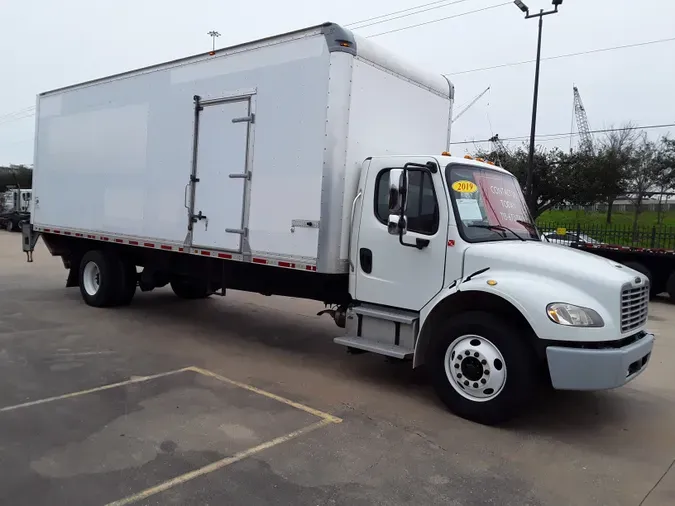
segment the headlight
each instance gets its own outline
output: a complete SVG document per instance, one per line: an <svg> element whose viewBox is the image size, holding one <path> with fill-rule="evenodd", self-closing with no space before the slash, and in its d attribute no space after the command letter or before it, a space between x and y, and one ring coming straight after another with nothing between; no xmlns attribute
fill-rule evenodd
<svg viewBox="0 0 675 506"><path fill-rule="evenodd" d="M552 303L547 306L547 312L549 319L556 323L567 326L588 327L603 327L604 323L599 314L594 310L565 303Z"/></svg>

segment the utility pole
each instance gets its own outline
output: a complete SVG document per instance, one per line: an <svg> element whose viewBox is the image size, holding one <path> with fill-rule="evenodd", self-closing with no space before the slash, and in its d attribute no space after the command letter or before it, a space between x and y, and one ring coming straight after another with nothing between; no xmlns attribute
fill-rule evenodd
<svg viewBox="0 0 675 506"><path fill-rule="evenodd" d="M211 53L215 53L215 48L216 38L221 36L221 34L219 32L215 31L212 30L207 33L212 39L212 49Z"/></svg>
<svg viewBox="0 0 675 506"><path fill-rule="evenodd" d="M525 192L526 200L531 209L532 205L533 181L534 164L535 142L537 112L539 88L540 63L541 59L541 49L543 22L543 16L557 13L560 6L564 0L551 0L554 6L554 10L544 11L542 8L538 14L530 14L529 9L521 0L514 0L514 2L519 9L525 13L525 19L539 18L537 52L535 72L532 114L529 151L528 156L528 169Z"/></svg>

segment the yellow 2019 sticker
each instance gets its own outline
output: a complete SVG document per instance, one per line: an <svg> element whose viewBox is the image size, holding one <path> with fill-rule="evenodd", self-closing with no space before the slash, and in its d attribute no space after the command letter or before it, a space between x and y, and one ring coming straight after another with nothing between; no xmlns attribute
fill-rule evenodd
<svg viewBox="0 0 675 506"><path fill-rule="evenodd" d="M452 189L457 192L462 193L475 193L478 188L476 184L470 181L465 180L461 180L453 183L452 185Z"/></svg>

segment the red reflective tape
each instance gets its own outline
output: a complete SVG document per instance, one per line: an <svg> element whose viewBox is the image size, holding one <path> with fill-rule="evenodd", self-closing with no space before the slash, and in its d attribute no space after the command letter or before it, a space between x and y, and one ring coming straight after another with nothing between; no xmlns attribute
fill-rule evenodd
<svg viewBox="0 0 675 506"><path fill-rule="evenodd" d="M123 243L123 240L121 239L115 239L115 242L118 243Z"/></svg>
<svg viewBox="0 0 675 506"><path fill-rule="evenodd" d="M267 260L266 259L258 258L253 258L252 261L253 263L262 264L267 264Z"/></svg>
<svg viewBox="0 0 675 506"><path fill-rule="evenodd" d="M180 252L183 252L185 250L182 248L178 248L179 253Z"/></svg>
<svg viewBox="0 0 675 506"><path fill-rule="evenodd" d="M87 238L91 239L95 239L95 236L93 235L87 235Z"/></svg>
<svg viewBox="0 0 675 506"><path fill-rule="evenodd" d="M168 245L161 245L160 248L164 250L172 250L172 247Z"/></svg>
<svg viewBox="0 0 675 506"><path fill-rule="evenodd" d="M47 228L46 229L45 227L44 232L50 232L51 230Z"/></svg>
<svg viewBox="0 0 675 506"><path fill-rule="evenodd" d="M54 228L53 233L58 234L62 233L60 231L60 230L55 229Z"/></svg>
<svg viewBox="0 0 675 506"><path fill-rule="evenodd" d="M316 271L316 266L312 266L308 265L306 266L306 270L312 271Z"/></svg>
<svg viewBox="0 0 675 506"><path fill-rule="evenodd" d="M448 240L448 247L454 247L455 245L455 240Z"/></svg>
<svg viewBox="0 0 675 506"><path fill-rule="evenodd" d="M105 241L108 241L111 240L107 237L102 237L101 239Z"/></svg>
<svg viewBox="0 0 675 506"><path fill-rule="evenodd" d="M140 242L131 240L129 242L130 245L138 246Z"/></svg>
<svg viewBox="0 0 675 506"><path fill-rule="evenodd" d="M218 258L227 259L232 259L232 255L231 254L219 253L218 256Z"/></svg>
<svg viewBox="0 0 675 506"><path fill-rule="evenodd" d="M212 254L208 251L203 251L203 249L200 253L201 255L205 256L209 256Z"/></svg>
<svg viewBox="0 0 675 506"><path fill-rule="evenodd" d="M71 232L67 231L64 231L64 235L68 235L68 236L72 235Z"/></svg>
<svg viewBox="0 0 675 506"><path fill-rule="evenodd" d="M277 263L279 264L278 265L282 267L294 268L295 266L295 264L289 262L281 261Z"/></svg>
<svg viewBox="0 0 675 506"><path fill-rule="evenodd" d="M145 247L154 248L155 246L155 244L153 243L145 243L143 244Z"/></svg>

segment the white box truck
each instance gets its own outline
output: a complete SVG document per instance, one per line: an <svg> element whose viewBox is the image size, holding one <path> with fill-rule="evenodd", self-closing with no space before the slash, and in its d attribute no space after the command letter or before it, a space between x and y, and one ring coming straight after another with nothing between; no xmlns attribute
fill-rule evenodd
<svg viewBox="0 0 675 506"><path fill-rule="evenodd" d="M32 223L23 228L24 248L30 258L39 235L69 271L67 286L79 286L84 302L95 307L129 304L135 292L170 285L177 296L195 300L232 289L323 301L338 325L347 331L334 341L354 352L370 352L427 366L439 396L455 414L483 423L497 423L519 413L542 380L558 389L589 390L617 388L638 376L648 363L655 337L646 331L649 288L646 276L605 259L541 242L514 176L488 162L448 156L454 88L445 77L419 69L335 24L327 24L44 93L38 96Z"/></svg>

